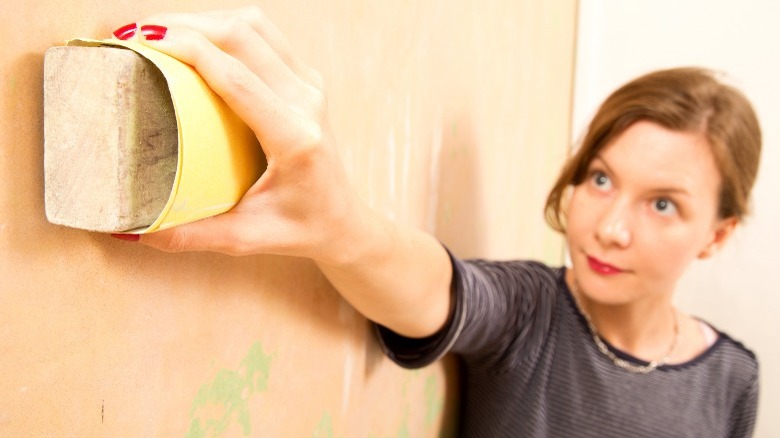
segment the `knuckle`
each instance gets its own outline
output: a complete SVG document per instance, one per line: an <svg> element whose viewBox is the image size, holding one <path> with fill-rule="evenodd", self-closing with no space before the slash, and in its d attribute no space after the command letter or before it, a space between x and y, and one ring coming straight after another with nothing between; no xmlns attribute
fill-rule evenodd
<svg viewBox="0 0 780 438"><path fill-rule="evenodd" d="M206 36L198 32L189 32L189 53L190 63L197 68L198 66L202 64L209 50L210 43Z"/></svg>
<svg viewBox="0 0 780 438"><path fill-rule="evenodd" d="M250 29L250 25L246 21L240 17L228 17L225 22L225 31L230 35L242 35Z"/></svg>
<svg viewBox="0 0 780 438"><path fill-rule="evenodd" d="M242 19L251 24L255 24L260 25L266 21L266 16L263 10L259 6L255 5L250 5L238 9L238 14Z"/></svg>
<svg viewBox="0 0 780 438"><path fill-rule="evenodd" d="M301 169L306 168L320 161L320 156L323 151L323 130L318 124L311 121L298 123L295 133L283 140L288 146L283 155L285 160L291 167Z"/></svg>
<svg viewBox="0 0 780 438"><path fill-rule="evenodd" d="M229 51L242 47L253 30L250 24L240 17L236 16L231 16L223 19L216 34L214 43L224 50Z"/></svg>
<svg viewBox="0 0 780 438"><path fill-rule="evenodd" d="M314 111L318 113L326 109L327 103L326 96L322 89L315 87L310 87L308 98L309 104Z"/></svg>
<svg viewBox="0 0 780 438"><path fill-rule="evenodd" d="M313 122L307 122L302 125L300 144L303 150L309 153L319 150L321 145L323 142L324 132L322 127L320 124Z"/></svg>
<svg viewBox="0 0 780 438"><path fill-rule="evenodd" d="M190 239L184 229L180 229L176 230L171 230L167 232L164 231L157 233L160 237L151 244L158 249L166 252L175 253L186 251L189 247L188 243Z"/></svg>
<svg viewBox="0 0 780 438"><path fill-rule="evenodd" d="M302 134L296 149L296 160L300 166L310 167L322 162L324 152L323 145L323 131L317 124L311 124Z"/></svg>
<svg viewBox="0 0 780 438"><path fill-rule="evenodd" d="M292 111L305 118L310 118L319 121L326 111L327 101L325 93L320 89L309 84L305 84L297 90L296 94L290 97L292 101L289 106Z"/></svg>

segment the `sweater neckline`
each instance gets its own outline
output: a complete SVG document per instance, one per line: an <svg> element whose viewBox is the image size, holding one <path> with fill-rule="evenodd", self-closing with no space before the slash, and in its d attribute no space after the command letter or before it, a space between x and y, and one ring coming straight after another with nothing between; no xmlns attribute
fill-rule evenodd
<svg viewBox="0 0 780 438"><path fill-rule="evenodd" d="M715 341L699 354L687 361L681 363L665 364L658 367L657 370L664 371L680 370L695 365L704 360L714 352L727 337L725 334L708 322L696 316L692 316L696 319L708 325L716 333L716 337ZM565 276L567 268L565 266L560 269L558 278L561 290L566 298L569 310L577 316L579 322L583 329L583 333L587 334L588 342L596 348L594 341L590 338L590 331L588 327L586 319L577 306L575 299L565 280ZM650 362L639 358L614 346L607 340L602 337L602 340L609 350L613 352L616 356L639 366L647 366Z"/></svg>

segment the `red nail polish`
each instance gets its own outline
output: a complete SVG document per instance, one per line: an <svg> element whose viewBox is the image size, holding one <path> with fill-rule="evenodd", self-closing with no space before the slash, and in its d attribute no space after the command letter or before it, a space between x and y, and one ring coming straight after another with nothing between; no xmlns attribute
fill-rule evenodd
<svg viewBox="0 0 780 438"><path fill-rule="evenodd" d="M137 23L132 23L121 27L113 32L113 35L117 38L121 40L127 40L134 36L136 32L137 28Z"/></svg>
<svg viewBox="0 0 780 438"><path fill-rule="evenodd" d="M151 41L155 41L162 40L165 36L167 31L167 27L156 25L142 25L141 28L141 33L145 38L147 40Z"/></svg>
<svg viewBox="0 0 780 438"><path fill-rule="evenodd" d="M130 242L137 242L141 239L139 234L111 234L111 237L121 240L127 241Z"/></svg>

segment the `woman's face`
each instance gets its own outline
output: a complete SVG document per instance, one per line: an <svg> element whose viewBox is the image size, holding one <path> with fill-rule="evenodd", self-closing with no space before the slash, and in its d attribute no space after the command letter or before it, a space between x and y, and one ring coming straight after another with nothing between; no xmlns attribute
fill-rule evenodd
<svg viewBox="0 0 780 438"><path fill-rule="evenodd" d="M652 122L640 121L633 124L599 152L589 165L586 180L574 187L567 214L567 240L573 264L573 273L579 287L589 298L604 304L624 304L648 298L670 298L678 280L693 259L707 256L722 244L736 225L736 219L717 219L718 196L721 179L707 140L700 134L672 131Z"/></svg>

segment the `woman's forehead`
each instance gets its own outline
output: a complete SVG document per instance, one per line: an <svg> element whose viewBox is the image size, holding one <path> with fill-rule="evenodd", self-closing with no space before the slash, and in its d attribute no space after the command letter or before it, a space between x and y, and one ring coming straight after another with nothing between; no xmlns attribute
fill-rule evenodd
<svg viewBox="0 0 780 438"><path fill-rule="evenodd" d="M717 192L721 178L710 146L704 134L669 130L653 122L641 121L633 124L597 153L591 164L602 164L613 174L613 178L646 186L658 190L677 190L691 192L697 192L704 189L705 192Z"/></svg>

